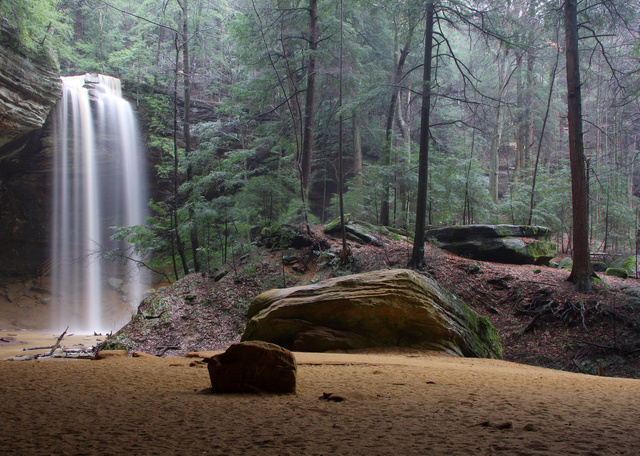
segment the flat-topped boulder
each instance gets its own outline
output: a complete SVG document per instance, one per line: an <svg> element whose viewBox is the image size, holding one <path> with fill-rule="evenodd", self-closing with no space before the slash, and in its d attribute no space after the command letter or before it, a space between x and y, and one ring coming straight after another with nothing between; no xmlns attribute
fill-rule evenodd
<svg viewBox="0 0 640 456"><path fill-rule="evenodd" d="M437 241L442 249L461 256L478 260L512 264L528 264L547 265L552 258L556 256L557 250L555 242L551 241L551 231L545 227L536 226L506 225L461 225L429 229L426 234L427 239L432 239Z"/></svg>
<svg viewBox="0 0 640 456"><path fill-rule="evenodd" d="M502 352L498 334L486 317L479 317L462 301L442 288L435 281L411 270L398 269L371 272L330 279L313 285L271 290L258 295L250 305L247 317L248 322L242 341L263 340L297 351L324 351L372 347L401 346L437 350L460 356L495 358L501 358Z"/></svg>
<svg viewBox="0 0 640 456"><path fill-rule="evenodd" d="M345 234L348 239L361 244L369 244L379 247L383 245L379 237L374 231L373 226L365 222L360 222L351 220L349 215L345 213ZM342 224L339 217L328 223L323 229L323 233L334 236L341 236L342 232Z"/></svg>

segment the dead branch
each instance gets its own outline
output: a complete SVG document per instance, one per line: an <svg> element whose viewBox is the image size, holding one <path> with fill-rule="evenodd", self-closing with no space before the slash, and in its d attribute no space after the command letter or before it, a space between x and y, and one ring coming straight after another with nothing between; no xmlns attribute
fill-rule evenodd
<svg viewBox="0 0 640 456"><path fill-rule="evenodd" d="M40 347L31 347L23 348L23 351L40 350L51 349L55 346L42 346Z"/></svg>
<svg viewBox="0 0 640 456"><path fill-rule="evenodd" d="M51 349L47 356L52 356L54 352L59 346L61 341L66 334L69 328L69 326L67 326L67 327L64 331L59 337L54 345Z"/></svg>

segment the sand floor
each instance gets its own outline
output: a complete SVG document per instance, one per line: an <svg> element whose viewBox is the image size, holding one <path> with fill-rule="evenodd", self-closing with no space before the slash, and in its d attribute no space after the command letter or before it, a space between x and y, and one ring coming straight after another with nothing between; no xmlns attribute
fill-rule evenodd
<svg viewBox="0 0 640 456"><path fill-rule="evenodd" d="M461 359L430 352L397 351L356 354L318 354L298 353L298 393L294 395L260 395L202 394L209 385L207 368L195 358L114 357L100 360L0 362L0 455L336 455L492 455L576 454L581 455L639 454L640 381L579 375L489 360ZM325 392L345 396L345 402L329 402L319 399Z"/></svg>
<svg viewBox="0 0 640 456"><path fill-rule="evenodd" d="M39 347L49 347L54 345L61 334L50 331L18 330L0 330L0 360L10 357L28 355L45 354L50 352L50 349L45 348L39 349L32 349ZM99 336L67 333L60 342L61 346L71 347L78 346L90 347L97 344L105 339L105 336ZM4 343L3 340L12 340L12 343Z"/></svg>

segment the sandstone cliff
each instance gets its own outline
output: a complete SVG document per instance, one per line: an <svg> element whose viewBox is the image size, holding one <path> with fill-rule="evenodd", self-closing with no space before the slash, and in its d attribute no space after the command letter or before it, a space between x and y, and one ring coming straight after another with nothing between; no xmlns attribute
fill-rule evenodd
<svg viewBox="0 0 640 456"><path fill-rule="evenodd" d="M42 127L50 111L61 96L61 83L57 66L53 58L45 53L35 55L28 52L19 44L9 31L0 29L0 113L0 146L15 138L38 128Z"/></svg>
<svg viewBox="0 0 640 456"><path fill-rule="evenodd" d="M47 253L51 172L51 154L48 133L50 129L45 123L49 114L62 93L61 82L55 61L49 55L28 53L8 31L0 28L0 276L15 275L33 275L37 265L46 259Z"/></svg>

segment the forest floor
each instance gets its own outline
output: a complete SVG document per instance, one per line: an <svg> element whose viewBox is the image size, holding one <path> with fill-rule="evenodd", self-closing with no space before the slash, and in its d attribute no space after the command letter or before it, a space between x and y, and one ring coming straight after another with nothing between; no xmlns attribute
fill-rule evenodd
<svg viewBox="0 0 640 456"><path fill-rule="evenodd" d="M488 317L500 334L505 361L597 375L640 378L640 285L637 279L622 279L601 275L591 294L577 294L568 279L570 271L542 266L489 263L459 257L428 244L426 250L427 273L447 289L461 298L477 313ZM339 240L325 235L318 229L313 232L314 245L298 249L273 250L262 247L223 268L216 274L192 274L144 300L132 321L106 341L111 348L124 348L164 356L209 350L223 350L239 340L244 330L246 310L250 301L262 291L311 283L339 275L406 266L411 250L411 244L403 240L383 238L381 247L352 243L351 262L347 268L338 268L336 254L341 249Z"/></svg>

